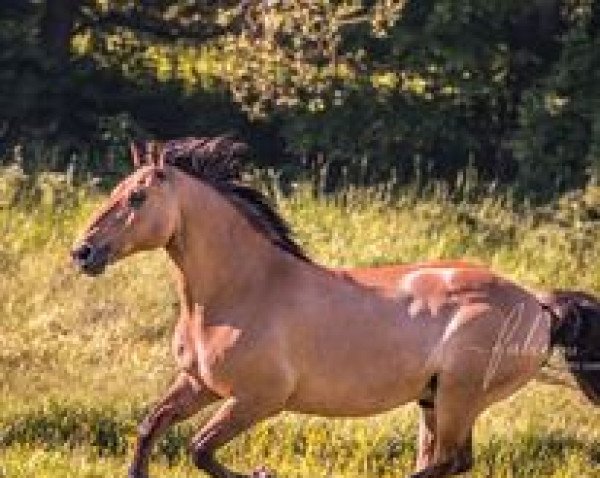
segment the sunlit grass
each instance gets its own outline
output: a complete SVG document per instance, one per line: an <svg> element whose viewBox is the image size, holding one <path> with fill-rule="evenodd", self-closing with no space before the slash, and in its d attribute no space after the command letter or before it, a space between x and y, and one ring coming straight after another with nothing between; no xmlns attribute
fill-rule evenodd
<svg viewBox="0 0 600 478"><path fill-rule="evenodd" d="M103 195L88 188L75 187L59 178L42 178L24 194L13 193L20 180L0 175L2 198L0 220L0 478L124 476L136 425L145 408L159 395L174 373L169 344L178 309L165 255L160 252L141 254L110 269L104 277L94 280L75 274L68 261L69 245ZM544 208L533 208L498 197L457 200L439 192L419 196L409 190L401 194L387 186L352 189L330 196L319 194L303 183L287 198L275 189L280 211L290 220L299 240L317 260L330 266L380 264L442 258L468 258L491 265L494 269L532 287L571 287L600 293L600 229L596 220L600 205L598 190L591 189ZM220 454L229 463L245 471L262 462L278 470L281 476L316 477L402 476L411 470L414 453L416 410L412 406L366 420L328 420L287 415L274 419L235 441ZM507 401L492 408L481 419L476 430L478 460L473 477L596 477L600 466L600 413L574 391L534 384ZM186 424L170 433L157 449L152 469L161 476L198 476L186 459L185 447L194 424Z"/></svg>

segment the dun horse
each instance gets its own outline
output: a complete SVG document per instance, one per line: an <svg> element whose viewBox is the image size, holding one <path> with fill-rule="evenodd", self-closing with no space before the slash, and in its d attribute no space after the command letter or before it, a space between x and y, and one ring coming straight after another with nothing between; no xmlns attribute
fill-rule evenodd
<svg viewBox="0 0 600 478"><path fill-rule="evenodd" d="M180 297L181 312L172 347L180 371L171 388L141 424L129 477L147 478L149 455L153 443L168 427L191 416L214 401L222 401L221 407L192 440L190 449L195 465L213 478L242 477L215 460L214 451L257 423L284 410L333 417L356 417L379 413L412 401L419 402L421 413L415 478L445 477L465 472L472 467L471 433L475 420L487 406L512 394L535 376L554 345L564 347L572 371L584 392L596 405L600 404L600 371L590 365L600 360L600 303L588 294L564 291L537 295L479 266L449 262L338 271L331 271L313 263L293 240L287 226L260 193L241 182L236 164L245 147L227 138L174 140L163 145L159 153L144 162L138 147L131 150L138 169L117 186L106 205L94 218L72 253L75 263L87 274L98 275L109 265L143 249L165 248L174 266Z"/></svg>

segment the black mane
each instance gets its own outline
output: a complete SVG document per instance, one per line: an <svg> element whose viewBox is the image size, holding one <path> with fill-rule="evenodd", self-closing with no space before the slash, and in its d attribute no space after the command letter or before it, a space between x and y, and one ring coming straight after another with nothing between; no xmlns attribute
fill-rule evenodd
<svg viewBox="0 0 600 478"><path fill-rule="evenodd" d="M247 145L225 136L211 138L187 138L168 141L162 146L162 156L165 163L171 165L192 176L209 184L233 204L244 216L254 228L270 240L274 245L304 261L311 262L300 246L293 240L291 229L282 217L277 213L264 194L243 183L241 179L240 159L244 158L248 153Z"/></svg>

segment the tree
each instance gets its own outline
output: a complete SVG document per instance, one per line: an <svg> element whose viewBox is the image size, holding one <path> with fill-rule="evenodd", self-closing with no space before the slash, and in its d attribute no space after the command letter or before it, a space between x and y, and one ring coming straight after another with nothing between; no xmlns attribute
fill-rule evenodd
<svg viewBox="0 0 600 478"><path fill-rule="evenodd" d="M127 123L140 134L163 136L244 130L264 148L281 138L290 156L326 164L333 180L343 172L380 179L394 172L407 181L419 174L451 181L465 166L476 167L484 178L506 181L515 179L548 192L548 183L570 188L597 174L600 123L597 104L599 0L350 0L251 0L208 2L185 0L45 0L5 0L0 6L0 132L8 143L34 137L66 145L66 149L86 146L111 136L111 118L117 118L121 136L132 134L121 127Z"/></svg>
<svg viewBox="0 0 600 478"><path fill-rule="evenodd" d="M205 104L217 109L217 117L233 110L225 90L218 88L207 97L207 91L199 91L190 98L184 98L182 84L158 82L142 65L134 65L140 70L137 75L124 75L124 64L113 62L117 58L133 63L138 52L157 42L180 42L184 40L198 44L225 33L234 26L235 14L230 15L228 23L222 20L224 12L235 6L235 2L151 1L109 1L46 0L42 2L9 0L1 3L0 10L0 71L0 130L5 146L24 139L46 140L64 145L65 151L84 147L102 136L102 118L129 112L141 125L157 126L156 107L179 105L183 114L190 110L186 102L198 108ZM133 36L136 40L128 45L129 49L119 52L111 50L110 43L125 35ZM73 45L84 36L91 40L89 49L77 52ZM240 121L241 116L232 114L233 123ZM180 118L178 123L189 122L189 118ZM174 121L167 113L164 122Z"/></svg>

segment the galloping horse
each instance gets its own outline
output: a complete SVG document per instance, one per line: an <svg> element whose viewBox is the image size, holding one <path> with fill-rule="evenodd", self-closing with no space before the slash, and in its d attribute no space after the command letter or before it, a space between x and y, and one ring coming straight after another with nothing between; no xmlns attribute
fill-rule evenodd
<svg viewBox="0 0 600 478"><path fill-rule="evenodd" d="M141 250L165 248L174 266L179 291L181 312L172 347L180 371L172 387L141 423L129 477L147 478L151 445L170 426L193 415L211 403L222 399L221 407L192 440L190 449L195 465L213 478L242 477L217 462L214 451L257 423L284 410L334 417L367 416L418 400L421 412L418 454L413 478L440 478L462 473L472 468L471 433L476 418L487 406L512 394L535 376L554 345L564 346L571 369L584 392L596 405L600 405L600 370L585 365L600 360L600 304L594 297L576 292L533 293L482 267L456 261L366 269L328 270L312 262L291 237L290 230L260 193L241 182L237 164L246 147L228 138L184 139L167 142L142 165L140 147L131 149L137 169L116 187L107 203L93 219L71 254L77 265L88 275L99 275L106 266Z"/></svg>

